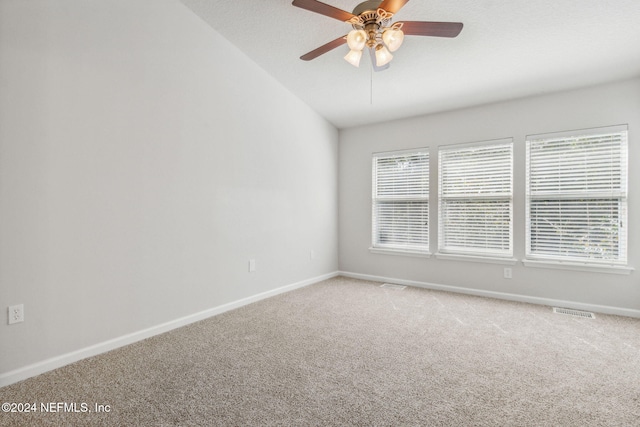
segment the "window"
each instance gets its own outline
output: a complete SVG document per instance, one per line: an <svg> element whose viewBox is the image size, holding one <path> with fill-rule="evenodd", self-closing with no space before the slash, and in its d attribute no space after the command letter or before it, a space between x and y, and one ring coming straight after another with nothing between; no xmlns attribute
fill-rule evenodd
<svg viewBox="0 0 640 427"><path fill-rule="evenodd" d="M626 245L627 211L627 128L621 127L592 129L551 135L536 135L527 137L527 258L535 260L570 261L598 264L623 265L627 262Z"/></svg>
<svg viewBox="0 0 640 427"><path fill-rule="evenodd" d="M439 253L491 257L511 257L513 253L512 246L512 170L513 160L512 139L444 147L439 149Z"/></svg>
<svg viewBox="0 0 640 427"><path fill-rule="evenodd" d="M372 167L373 179L372 214L373 219L372 236L372 244L373 248L402 252L429 253L429 235L428 231L429 221L429 154L427 149L417 151L374 154Z"/></svg>

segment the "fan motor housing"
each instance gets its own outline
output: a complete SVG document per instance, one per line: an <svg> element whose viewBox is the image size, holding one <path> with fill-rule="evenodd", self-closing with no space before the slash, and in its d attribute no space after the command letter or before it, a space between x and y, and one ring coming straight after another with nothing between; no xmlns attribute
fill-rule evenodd
<svg viewBox="0 0 640 427"><path fill-rule="evenodd" d="M379 7L382 3L382 0L367 0L357 5L354 9L352 13L358 16L367 11L375 13L375 12Z"/></svg>
<svg viewBox="0 0 640 427"><path fill-rule="evenodd" d="M382 4L382 0L368 0L357 5L353 11L354 17L349 21L354 29L359 30L365 30L370 36L369 38L371 42L372 35L377 33L380 28L388 25L391 20L392 14L385 11L378 7Z"/></svg>

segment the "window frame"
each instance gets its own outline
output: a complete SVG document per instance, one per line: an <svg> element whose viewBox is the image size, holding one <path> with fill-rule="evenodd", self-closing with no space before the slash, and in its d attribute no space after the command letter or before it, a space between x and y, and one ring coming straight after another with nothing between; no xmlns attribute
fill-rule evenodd
<svg viewBox="0 0 640 427"><path fill-rule="evenodd" d="M426 147L385 152L372 153L372 169L371 174L372 178L371 205L371 245L369 249L371 253L412 256L417 257L430 257L430 193L429 187L430 181L430 149ZM400 243L381 243L379 238L381 225L379 219L378 206L384 203L418 203L426 205L426 223L422 232L423 239L427 240L422 244ZM423 166L424 172L421 176L427 189L423 188L420 195L397 195L390 197L386 197L378 195L379 179L378 171L379 165L378 161L388 159L401 158L410 156L421 156Z"/></svg>
<svg viewBox="0 0 640 427"><path fill-rule="evenodd" d="M513 228L514 148L513 137L493 140L479 141L468 143L438 146L438 251L435 255L441 259L461 259L472 261L513 265L517 260L513 258L514 248ZM508 228L504 234L508 235L508 249L503 251L474 247L470 245L466 247L462 246L445 245L447 241L447 235L450 231L447 227L445 208L446 203L456 201L460 204L468 203L470 207L480 202L507 202L508 216ZM442 182L446 178L443 173L443 162L446 155L452 153L472 152L479 149L490 149L496 147L505 147L508 146L509 153L508 164L508 192L501 191L483 194L478 193L454 194L446 194L446 185ZM475 240L478 242L491 240L491 236L488 234ZM481 180L481 174L475 173L474 178ZM473 163L469 165L473 170Z"/></svg>
<svg viewBox="0 0 640 427"><path fill-rule="evenodd" d="M534 267L569 269L622 274L629 274L633 269L627 267L628 259L628 248L627 244L629 219L628 210L628 125L623 125L611 126L541 134L527 135L526 139L525 230L525 254L524 265ZM619 222L617 251L618 257L614 260L591 258L584 256L571 256L547 254L532 250L532 205L537 200L557 201L558 205L572 201L586 200L591 202L613 200L618 199L616 214ZM563 191L559 189L547 192L532 190L532 145L555 141L564 142L583 139L595 139L620 133L619 157L619 165L612 164L608 167L614 171L619 167L619 189L586 191L578 189ZM562 212L555 214L558 219L566 218L578 221L580 217L562 216ZM558 166L557 176L562 177L562 167ZM580 188L582 182L576 179L574 186ZM584 182L583 186L588 189L588 183ZM557 251L563 249L559 243Z"/></svg>

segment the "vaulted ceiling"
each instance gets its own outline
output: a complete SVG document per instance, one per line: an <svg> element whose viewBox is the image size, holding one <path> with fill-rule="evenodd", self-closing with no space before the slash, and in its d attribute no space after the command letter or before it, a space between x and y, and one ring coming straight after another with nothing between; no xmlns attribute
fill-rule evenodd
<svg viewBox="0 0 640 427"><path fill-rule="evenodd" d="M181 0L185 5L291 91L339 128L443 111L640 76L640 0L410 0L395 16L393 22L401 20L462 22L465 26L457 38L407 36L387 70L373 73L369 61L364 56L359 69L342 60L349 48L344 45L308 62L300 60L300 56L348 32L350 25L334 19L292 6L291 0ZM325 0L328 4L351 12L360 0Z"/></svg>

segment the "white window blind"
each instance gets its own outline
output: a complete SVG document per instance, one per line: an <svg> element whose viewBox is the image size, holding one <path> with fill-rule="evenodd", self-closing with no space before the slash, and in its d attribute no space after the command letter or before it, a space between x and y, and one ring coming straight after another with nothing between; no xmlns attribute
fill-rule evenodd
<svg viewBox="0 0 640 427"><path fill-rule="evenodd" d="M591 263L626 264L627 188L627 127L615 127L586 130L560 134L531 136L527 138L527 257L533 259L576 261Z"/></svg>
<svg viewBox="0 0 640 427"><path fill-rule="evenodd" d="M442 147L439 151L439 252L445 253L502 257L512 257L512 172L513 168L512 139L461 146Z"/></svg>
<svg viewBox="0 0 640 427"><path fill-rule="evenodd" d="M372 242L373 248L378 248L403 251L428 252L429 248L429 235L428 231L429 215L429 155L427 149L410 152L388 153L375 154L373 158L373 206L372 213L373 219Z"/></svg>

